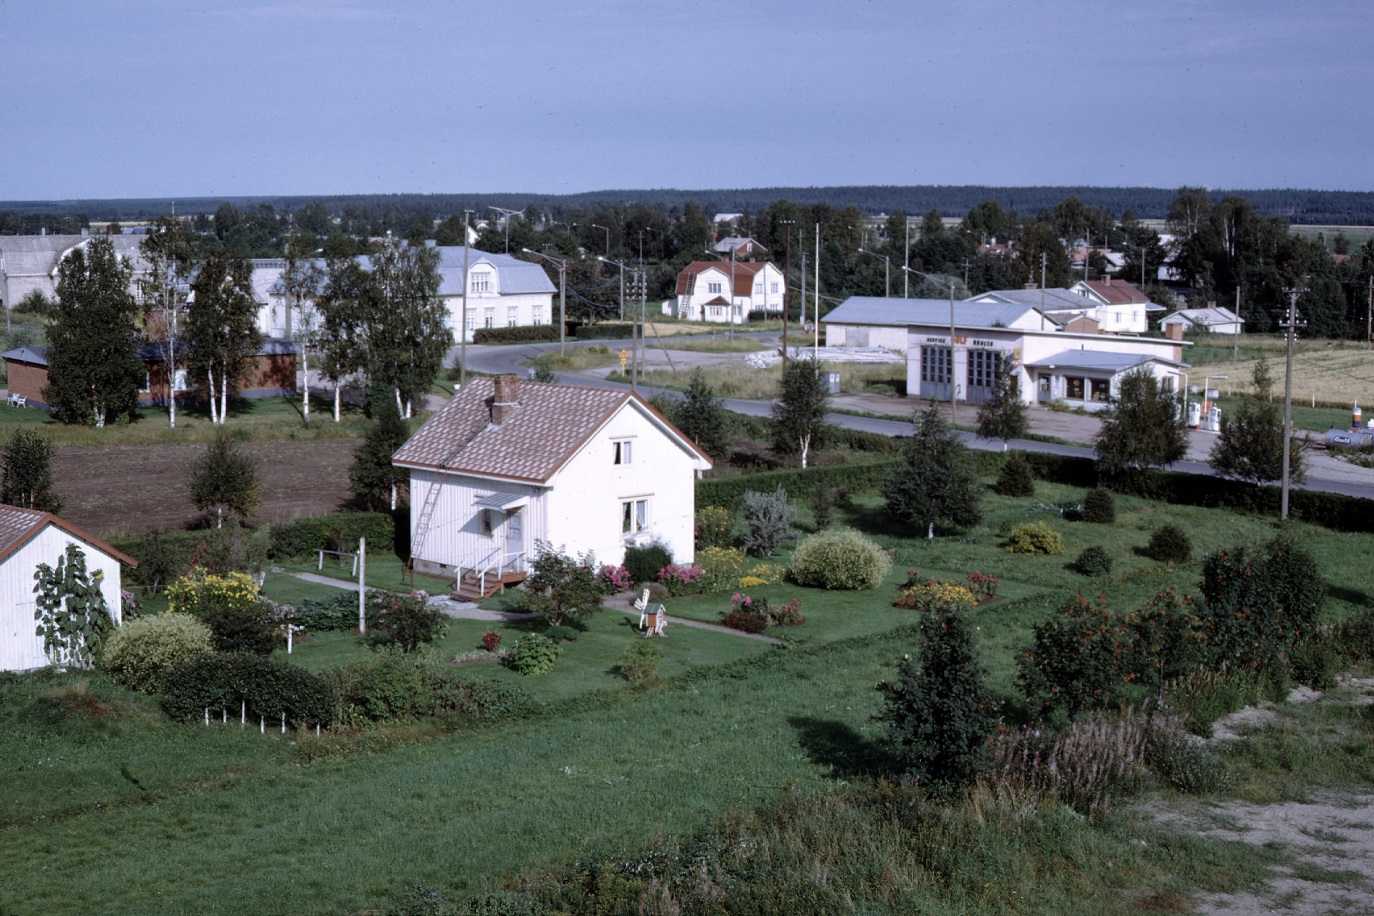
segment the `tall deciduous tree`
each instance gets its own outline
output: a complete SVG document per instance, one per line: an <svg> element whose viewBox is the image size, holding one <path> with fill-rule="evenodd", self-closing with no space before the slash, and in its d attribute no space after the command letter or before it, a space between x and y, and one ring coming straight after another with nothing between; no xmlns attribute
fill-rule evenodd
<svg viewBox="0 0 1374 916"><path fill-rule="evenodd" d="M409 429L396 408L391 392L375 389L371 403L376 421L366 434L362 443L354 453L354 460L349 472L350 486L353 493L369 510L396 509L398 487L407 481L407 472L393 465L391 457L409 437Z"/></svg>
<svg viewBox="0 0 1374 916"><path fill-rule="evenodd" d="M21 428L14 431L3 450L3 475L0 479L0 503L56 513L61 510L61 500L54 490L51 463L53 448L47 437L35 430Z"/></svg>
<svg viewBox="0 0 1374 916"><path fill-rule="evenodd" d="M140 253L148 268L137 281L143 312L145 334L158 351L168 383L168 405L169 427L176 428L176 414L177 374L182 356L181 333L181 314L186 302L187 279L194 270L195 251L176 217L163 217L153 222L140 245Z"/></svg>
<svg viewBox="0 0 1374 916"><path fill-rule="evenodd" d="M302 412L305 423L310 421L309 353L314 341L318 319L316 301L324 281L324 273L315 257L313 236L297 233L288 238L285 265L280 281L286 294L286 334L297 342L300 349L302 384Z"/></svg>
<svg viewBox="0 0 1374 916"><path fill-rule="evenodd" d="M676 426L712 458L721 459L728 456L731 446L731 421L730 416L708 382L702 369L698 366L691 374L685 397L674 406L671 418Z"/></svg>
<svg viewBox="0 0 1374 916"><path fill-rule="evenodd" d="M888 512L898 520L926 530L928 538L933 538L936 526L963 528L976 524L981 518L978 483L966 447L944 421L937 407L933 404L915 418L915 433L904 441L902 448L903 463L889 476L883 488Z"/></svg>
<svg viewBox="0 0 1374 916"><path fill-rule="evenodd" d="M1002 439L1004 452L1009 439L1024 436L1028 427L1027 413L1028 407L1020 398L1016 376L1003 357L996 380L993 398L980 405L977 416L977 435L987 439Z"/></svg>
<svg viewBox="0 0 1374 916"><path fill-rule="evenodd" d="M1262 484L1282 478L1283 456L1283 422L1279 406L1270 399L1273 382L1264 360L1259 360L1253 369L1252 388L1228 417L1223 413L1220 434L1210 453L1210 464L1220 475ZM1301 483L1307 477L1301 440L1294 436L1290 442L1290 480Z"/></svg>
<svg viewBox="0 0 1374 916"><path fill-rule="evenodd" d="M370 301L372 292L367 273L351 254L330 257L327 261L324 283L318 302L321 320L316 339L320 352L322 374L331 381L334 389L333 417L336 424L341 418L341 395L345 381L356 374L363 373L368 361L368 345L365 316L373 307Z"/></svg>
<svg viewBox="0 0 1374 916"><path fill-rule="evenodd" d="M814 359L792 359L787 362L783 370L779 396L772 408L772 428L773 450L780 455L800 455L800 467L805 468L811 448L822 447L827 430L825 419L830 397L820 363Z"/></svg>
<svg viewBox="0 0 1374 916"><path fill-rule="evenodd" d="M371 280L377 292L370 300L381 307L369 317L367 333L372 357L368 381L385 383L394 390L402 417L411 417L413 401L423 396L434 380L452 343L452 336L446 325L447 311L438 295L440 277L438 272L439 254L436 249L420 245L409 245L391 239L372 259Z"/></svg>
<svg viewBox="0 0 1374 916"><path fill-rule="evenodd" d="M1167 465L1184 458L1187 451L1185 423L1177 396L1164 388L1148 370L1141 368L1127 373L1121 380L1119 392L1107 410L1095 444L1098 466L1109 475L1128 470Z"/></svg>
<svg viewBox="0 0 1374 916"><path fill-rule="evenodd" d="M84 551L77 545L70 542L54 568L40 562L34 574L35 583L37 634L43 636L45 652L54 665L68 664L83 668L90 667L105 636L113 627L113 619L101 589L102 573L98 570L93 573L87 573Z"/></svg>
<svg viewBox="0 0 1374 916"><path fill-rule="evenodd" d="M251 267L246 259L213 255L202 264L193 286L194 300L187 323L188 367L194 376L205 379L209 395L212 424L226 423L229 395L249 369L263 339L256 326L257 304L252 294Z"/></svg>
<svg viewBox="0 0 1374 916"><path fill-rule="evenodd" d="M99 238L71 250L59 265L57 288L59 303L48 331L49 384L43 394L61 422L105 426L107 421L134 414L138 390L146 374L137 354L136 333L137 303L130 289L131 268L121 261L108 238Z"/></svg>
<svg viewBox="0 0 1374 916"><path fill-rule="evenodd" d="M191 501L201 510L215 509L218 527L222 527L225 510L240 517L248 517L261 503L260 487L254 463L241 449L232 435L226 429L219 429L206 452L193 463L190 478Z"/></svg>

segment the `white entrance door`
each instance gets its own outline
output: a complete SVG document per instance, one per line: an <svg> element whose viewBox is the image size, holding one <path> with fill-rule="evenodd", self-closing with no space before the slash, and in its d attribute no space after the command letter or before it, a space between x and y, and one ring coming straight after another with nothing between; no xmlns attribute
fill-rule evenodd
<svg viewBox="0 0 1374 916"><path fill-rule="evenodd" d="M520 507L507 512L505 527L505 559L503 565L508 567L515 571L523 571L524 565L523 519Z"/></svg>

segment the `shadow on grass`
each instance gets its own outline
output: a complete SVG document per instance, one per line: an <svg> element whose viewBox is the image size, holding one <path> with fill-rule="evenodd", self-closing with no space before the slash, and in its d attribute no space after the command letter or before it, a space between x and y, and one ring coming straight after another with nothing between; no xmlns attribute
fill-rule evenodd
<svg viewBox="0 0 1374 916"><path fill-rule="evenodd" d="M1326 585L1328 596L1357 606L1366 606L1370 604L1370 595L1367 591L1329 582Z"/></svg>
<svg viewBox="0 0 1374 916"><path fill-rule="evenodd" d="M840 722L801 716L788 717L788 724L796 730L802 748L811 762L827 767L833 776L844 779L857 779L870 777L897 769L897 761L879 742L866 738L849 725Z"/></svg>

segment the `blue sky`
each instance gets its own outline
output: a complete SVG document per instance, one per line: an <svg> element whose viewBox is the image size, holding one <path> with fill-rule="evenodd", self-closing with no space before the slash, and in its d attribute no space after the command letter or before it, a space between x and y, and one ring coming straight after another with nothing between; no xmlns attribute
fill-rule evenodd
<svg viewBox="0 0 1374 916"><path fill-rule="evenodd" d="M178 2L87 3L0 0L0 54L7 91L0 93L0 200L411 192L574 192L616 188L699 188L865 184L1122 185L1374 190L1374 103L1374 5L1365 0L956 0L565 0Z"/></svg>

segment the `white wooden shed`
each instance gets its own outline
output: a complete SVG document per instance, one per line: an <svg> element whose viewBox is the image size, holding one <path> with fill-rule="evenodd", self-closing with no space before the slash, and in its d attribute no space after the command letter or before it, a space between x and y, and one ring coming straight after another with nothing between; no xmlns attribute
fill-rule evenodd
<svg viewBox="0 0 1374 916"><path fill-rule="evenodd" d="M47 666L50 662L44 652L42 638L36 634L34 576L39 565L45 563L54 568L69 546L74 543L84 551L88 573L102 572L101 590L116 625L121 622L121 569L123 565L138 566L132 558L50 513L0 504L0 670L23 671Z"/></svg>

